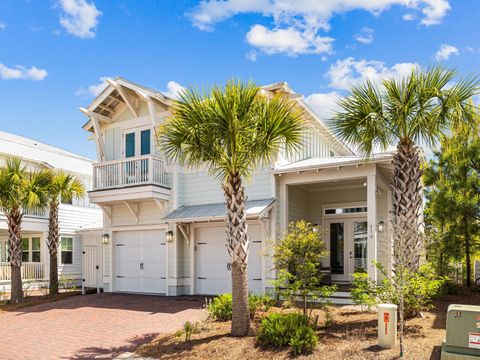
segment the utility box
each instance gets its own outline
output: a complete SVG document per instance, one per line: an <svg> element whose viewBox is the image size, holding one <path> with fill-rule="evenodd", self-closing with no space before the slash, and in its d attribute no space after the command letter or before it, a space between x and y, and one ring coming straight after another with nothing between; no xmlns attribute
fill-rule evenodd
<svg viewBox="0 0 480 360"><path fill-rule="evenodd" d="M392 348L396 345L397 331L397 305L393 304L378 304L378 345L383 348Z"/></svg>
<svg viewBox="0 0 480 360"><path fill-rule="evenodd" d="M456 360L479 359L480 355L480 306L450 304L447 311L446 334L446 339L442 345L442 349L441 360Z"/></svg>

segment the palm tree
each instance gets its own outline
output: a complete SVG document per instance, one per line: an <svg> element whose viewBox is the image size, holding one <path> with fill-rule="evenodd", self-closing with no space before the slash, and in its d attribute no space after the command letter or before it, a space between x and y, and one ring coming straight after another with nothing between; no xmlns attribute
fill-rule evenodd
<svg viewBox="0 0 480 360"><path fill-rule="evenodd" d="M7 158L4 165L0 169L0 208L6 216L7 220L9 238L8 244L11 268L11 302L15 303L23 301L23 293L21 272L22 258L22 252L21 227L23 215L23 209L27 208L40 210L44 210L48 203L48 186L51 180L51 174L47 171L29 172L26 164L23 164L21 159L17 158Z"/></svg>
<svg viewBox="0 0 480 360"><path fill-rule="evenodd" d="M260 89L252 83L245 84L232 80L227 83L224 89L216 86L208 93L201 93L197 90L190 89L182 93L180 100L174 103L173 116L160 131L160 139L168 158L185 166L199 167L206 164L211 174L221 180L227 208L227 247L232 263L232 283L233 311L231 332L233 336L246 336L250 331L249 320L247 266L249 247L249 240L247 232L245 204L246 196L243 183L260 164L272 164L282 147L289 151L300 147L303 126L301 120L301 113L288 98L278 95L267 97L260 93Z"/></svg>
<svg viewBox="0 0 480 360"><path fill-rule="evenodd" d="M456 79L456 72L442 67L431 67L425 70L415 68L408 76L401 78L386 78L379 85L368 81L361 85L352 88L348 96L338 101L341 109L334 117L333 127L342 139L357 146L367 159L377 147L384 150L391 144L397 144L394 160L394 170L392 179L393 195L393 213L397 229L414 229L414 236L409 236L407 247L415 256L407 256L411 260L408 266L413 270L418 268L420 259L419 236L422 209L421 156L419 144L433 145L457 120L473 124L470 100L479 90L477 77L471 77ZM393 234L395 241L402 234Z"/></svg>
<svg viewBox="0 0 480 360"><path fill-rule="evenodd" d="M60 171L56 172L52 172L52 180L49 189L49 208L49 228L47 241L47 245L49 250L50 260L49 294L52 295L58 294L58 257L59 235L59 220L58 215L60 199L70 201L75 198L80 198L84 196L85 192L84 186L81 180L70 174Z"/></svg>

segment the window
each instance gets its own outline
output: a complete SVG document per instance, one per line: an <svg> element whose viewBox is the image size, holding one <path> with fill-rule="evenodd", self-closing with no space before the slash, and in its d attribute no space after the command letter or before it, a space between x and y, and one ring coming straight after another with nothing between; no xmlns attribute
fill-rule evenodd
<svg viewBox="0 0 480 360"><path fill-rule="evenodd" d="M69 237L62 237L61 240L61 264L73 264L73 238Z"/></svg>
<svg viewBox="0 0 480 360"><path fill-rule="evenodd" d="M139 155L146 155L150 154L151 144L151 134L150 129L146 130L141 131L140 135L141 139L141 154Z"/></svg>
<svg viewBox="0 0 480 360"><path fill-rule="evenodd" d="M22 262L29 262L30 260L30 249L29 238L22 238Z"/></svg>
<svg viewBox="0 0 480 360"><path fill-rule="evenodd" d="M31 261L34 262L39 262L41 261L40 246L40 237L33 237L31 240Z"/></svg>
<svg viewBox="0 0 480 360"><path fill-rule="evenodd" d="M325 209L324 212L325 215L335 215L348 214L359 213L363 213L367 212L367 207L347 207L345 208L333 208Z"/></svg>
<svg viewBox="0 0 480 360"><path fill-rule="evenodd" d="M126 158L135 156L135 133L133 132L125 135L125 156Z"/></svg>

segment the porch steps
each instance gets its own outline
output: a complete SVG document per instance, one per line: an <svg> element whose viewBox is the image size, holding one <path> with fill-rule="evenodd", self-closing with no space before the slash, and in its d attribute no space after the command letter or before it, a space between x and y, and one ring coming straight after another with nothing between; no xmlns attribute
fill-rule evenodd
<svg viewBox="0 0 480 360"><path fill-rule="evenodd" d="M329 301L333 304L338 305L353 305L354 303L351 297L350 292L346 291L338 291L334 293L333 292L332 296L327 299Z"/></svg>

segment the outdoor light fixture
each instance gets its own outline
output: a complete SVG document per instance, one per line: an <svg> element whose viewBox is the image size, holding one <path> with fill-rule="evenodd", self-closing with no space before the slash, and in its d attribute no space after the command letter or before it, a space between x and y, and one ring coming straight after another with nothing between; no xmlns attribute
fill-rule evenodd
<svg viewBox="0 0 480 360"><path fill-rule="evenodd" d="M378 232L380 232L380 233L384 231L384 227L385 225L384 221L379 221L378 226Z"/></svg>
<svg viewBox="0 0 480 360"><path fill-rule="evenodd" d="M102 235L102 244L106 245L107 243L108 245L109 239L109 235L110 234L106 233Z"/></svg>
<svg viewBox="0 0 480 360"><path fill-rule="evenodd" d="M166 232L166 241L170 243L173 242L173 232L174 231L170 230Z"/></svg>

